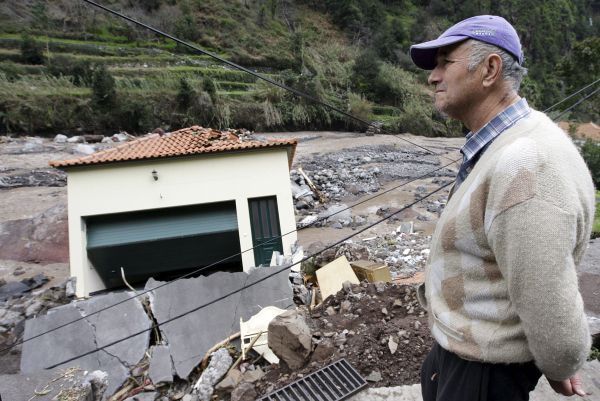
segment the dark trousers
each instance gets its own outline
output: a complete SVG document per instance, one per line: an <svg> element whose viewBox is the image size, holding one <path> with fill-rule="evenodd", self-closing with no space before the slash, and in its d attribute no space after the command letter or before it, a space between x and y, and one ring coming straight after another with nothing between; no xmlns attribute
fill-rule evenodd
<svg viewBox="0 0 600 401"><path fill-rule="evenodd" d="M542 374L533 362L518 364L495 364L464 360L435 343L423 364L421 374L421 380L423 401L529 401L529 392L534 389Z"/></svg>

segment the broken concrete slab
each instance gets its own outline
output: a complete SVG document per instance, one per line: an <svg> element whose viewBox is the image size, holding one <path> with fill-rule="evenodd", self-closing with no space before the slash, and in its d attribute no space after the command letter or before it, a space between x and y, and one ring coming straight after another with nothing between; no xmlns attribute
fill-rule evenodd
<svg viewBox="0 0 600 401"><path fill-rule="evenodd" d="M267 267L254 269L250 274L242 272L236 273L218 272L209 276L178 280L166 286L151 291L151 305L154 316L161 325L160 330L169 347L175 371L180 378L186 379L212 346L231 335L240 318L247 319L261 310L263 305L273 305L284 309L293 304L291 287L288 281L289 269L285 269L272 277L265 278L277 270ZM245 286L246 289L168 323L162 323L176 316L218 299L228 293L237 290ZM164 283L151 279L146 284L147 289L155 288Z"/></svg>
<svg viewBox="0 0 600 401"><path fill-rule="evenodd" d="M3 401L28 401L34 398L40 401L47 401L59 399L66 399L74 401L98 401L102 399L106 386L106 374L98 370L88 374L81 369L72 368L53 372L46 371L33 374L0 375L0 396Z"/></svg>
<svg viewBox="0 0 600 401"><path fill-rule="evenodd" d="M329 296L335 294L343 288L343 284L346 280L353 284L358 284L360 283L356 275L352 269L346 257L345 256L341 256L330 263L322 267L316 271L317 278L323 301Z"/></svg>
<svg viewBox="0 0 600 401"><path fill-rule="evenodd" d="M168 346L162 345L152 346L150 352L149 376L153 384L165 383L169 383L173 382L173 368L170 353Z"/></svg>
<svg viewBox="0 0 600 401"><path fill-rule="evenodd" d="M84 301L76 302L50 310L48 314L26 321L24 339L28 339L67 323L72 322L84 316L88 317L24 343L21 361L21 372L26 373L35 373L74 357L85 354L135 333L149 329L152 323L137 298L120 304L103 312L90 316L93 312L131 297L132 293L123 292L110 294ZM129 376L129 370L143 358L149 342L150 334L148 330L127 340L59 366L53 370L74 366L90 371L99 370L108 372L108 386L105 397L111 396Z"/></svg>
<svg viewBox="0 0 600 401"><path fill-rule="evenodd" d="M304 366L312 349L312 338L310 329L307 324L303 315L294 310L289 310L277 316L269 322L268 331L268 345L271 350L292 369L298 369Z"/></svg>

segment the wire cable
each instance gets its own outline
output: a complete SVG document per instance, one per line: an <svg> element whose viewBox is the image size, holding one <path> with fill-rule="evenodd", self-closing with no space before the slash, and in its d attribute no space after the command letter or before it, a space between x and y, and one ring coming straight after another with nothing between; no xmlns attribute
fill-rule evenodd
<svg viewBox="0 0 600 401"><path fill-rule="evenodd" d="M359 205L370 201L374 199L418 180L428 178L432 174L445 168L461 160L457 158L455 161L439 167L420 176L411 179L384 191L377 193L370 197L323 217L319 218L309 225L289 231L281 235L258 244L252 247L221 259L206 266L199 268L151 289L141 291L130 297L104 307L81 317L65 323L31 337L14 343L8 347L0 349L1 354L15 347L24 343L43 336L67 326L85 319L90 316L95 315L153 291L183 279L193 276L243 254L282 238L293 233L309 228L336 215Z"/></svg>
<svg viewBox="0 0 600 401"><path fill-rule="evenodd" d="M153 324L150 328L144 329L98 348L49 366L45 369L52 369L102 350L154 329L156 329L163 325L170 323L192 313L216 303L230 296L240 292L287 270L291 267L301 263L322 253L336 246L386 220L401 212L424 200L454 183L450 182L442 185L433 191L415 201L369 225L346 237L334 243L329 245L317 252L311 255L305 257L301 260L293 264L285 266L257 280L192 309L174 316L162 322Z"/></svg>
<svg viewBox="0 0 600 401"><path fill-rule="evenodd" d="M563 99L543 111L545 113L547 113L552 109L558 105L564 102L583 91L599 82L600 82L600 78L575 92Z"/></svg>
<svg viewBox="0 0 600 401"><path fill-rule="evenodd" d="M568 108L563 111L557 116L552 120L556 121L565 114L589 98L593 96L599 91L600 91L600 88L597 88L597 89L590 93L585 96Z"/></svg>

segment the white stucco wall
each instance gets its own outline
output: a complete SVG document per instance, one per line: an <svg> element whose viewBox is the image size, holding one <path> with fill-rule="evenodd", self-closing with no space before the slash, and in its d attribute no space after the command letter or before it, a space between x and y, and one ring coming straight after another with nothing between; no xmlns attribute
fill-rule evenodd
<svg viewBox="0 0 600 401"><path fill-rule="evenodd" d="M235 200L240 238L240 246L242 251L253 247L248 204L249 197L277 196L281 232L286 233L296 228L289 176L287 152L285 148L272 149L210 155L199 155L187 158L173 158L161 161L132 162L84 167L73 167L68 169L68 206L70 259L71 275L77 277L77 296L84 296L104 288L103 283L87 258L85 224L83 218L88 216L208 203L230 200ZM297 239L296 232L282 237L284 254L290 254L292 245ZM242 261L245 270L255 265L253 250L242 254ZM155 169L158 173L158 181L154 180L151 173Z"/></svg>

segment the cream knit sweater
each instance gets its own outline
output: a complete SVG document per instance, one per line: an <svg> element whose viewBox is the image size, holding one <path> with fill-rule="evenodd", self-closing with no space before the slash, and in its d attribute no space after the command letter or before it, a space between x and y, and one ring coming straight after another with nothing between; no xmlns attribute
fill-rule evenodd
<svg viewBox="0 0 600 401"><path fill-rule="evenodd" d="M575 266L579 263L588 243L594 214L595 192L589 171L574 145L564 132L542 113L533 110L529 115L504 132L493 142L449 201L436 228L427 269L424 295L421 288L421 299L428 309L432 334L442 347L466 359L497 363L534 362L549 379L562 380L572 375L585 361L590 348L590 337L581 297L579 293Z"/></svg>

